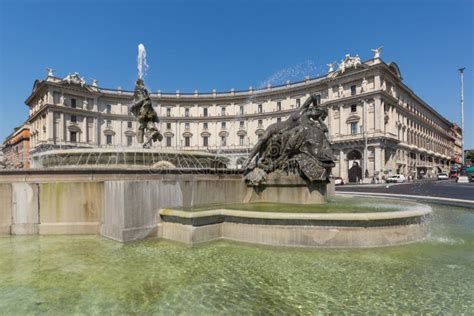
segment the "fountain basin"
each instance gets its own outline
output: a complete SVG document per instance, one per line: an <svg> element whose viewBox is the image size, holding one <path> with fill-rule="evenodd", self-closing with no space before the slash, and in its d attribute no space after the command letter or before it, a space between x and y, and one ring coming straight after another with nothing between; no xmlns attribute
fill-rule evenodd
<svg viewBox="0 0 474 316"><path fill-rule="evenodd" d="M147 168L154 169L155 166L161 162L167 162L166 168L172 167L182 169L224 168L228 162L227 158L210 153L197 151L183 151L168 149L162 149L124 148L122 150L101 148L75 148L73 149L54 149L36 153L31 155L31 164L32 168L68 168L72 169L79 168Z"/></svg>
<svg viewBox="0 0 474 316"><path fill-rule="evenodd" d="M221 239L267 245L301 247L352 248L378 247L405 244L425 239L428 232L426 223L431 213L431 208L425 205L414 203L406 203L411 206L408 210L373 212L333 213L288 212L260 212L222 208L202 211L190 211L175 209L161 209L159 213L158 234L163 238L191 244Z"/></svg>

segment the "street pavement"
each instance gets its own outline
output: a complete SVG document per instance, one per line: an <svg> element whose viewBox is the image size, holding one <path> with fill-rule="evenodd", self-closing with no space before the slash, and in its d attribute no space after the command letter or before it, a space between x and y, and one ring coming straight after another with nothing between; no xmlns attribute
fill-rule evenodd
<svg viewBox="0 0 474 316"><path fill-rule="evenodd" d="M474 183L457 183L453 180L443 180L441 181L411 182L396 184L374 184L348 185L336 186L336 192L352 192L369 193L392 194L399 194L408 195L438 197L456 199L469 200L474 201Z"/></svg>

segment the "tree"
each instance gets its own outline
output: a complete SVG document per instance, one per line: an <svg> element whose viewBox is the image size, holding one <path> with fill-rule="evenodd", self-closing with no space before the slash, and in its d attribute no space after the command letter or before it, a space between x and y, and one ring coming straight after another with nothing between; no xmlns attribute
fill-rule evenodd
<svg viewBox="0 0 474 316"><path fill-rule="evenodd" d="M474 150L466 150L465 153L465 158L467 161L471 161L471 163L474 163Z"/></svg>

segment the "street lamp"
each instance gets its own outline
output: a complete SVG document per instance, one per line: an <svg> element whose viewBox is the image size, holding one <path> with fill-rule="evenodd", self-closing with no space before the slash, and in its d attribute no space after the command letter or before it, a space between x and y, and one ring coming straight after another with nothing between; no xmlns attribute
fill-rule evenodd
<svg viewBox="0 0 474 316"><path fill-rule="evenodd" d="M461 67L463 68L458 69L460 73L461 85L461 130L462 134L461 141L461 148L462 160L461 162L464 167L465 160L464 153L464 105L464 79L463 81L465 67Z"/></svg>

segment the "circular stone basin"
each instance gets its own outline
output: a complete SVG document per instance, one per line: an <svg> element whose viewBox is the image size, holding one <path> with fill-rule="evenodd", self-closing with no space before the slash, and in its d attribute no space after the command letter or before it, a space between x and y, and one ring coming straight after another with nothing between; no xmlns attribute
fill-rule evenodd
<svg viewBox="0 0 474 316"><path fill-rule="evenodd" d="M196 243L221 238L245 242L283 246L348 248L355 247L375 247L404 244L424 239L427 234L426 220L431 212L430 206L417 203L399 200L361 198L344 196L335 198L326 204L307 205L268 203L227 204L202 206L186 209L161 209L159 225L162 237L189 243Z"/></svg>
<svg viewBox="0 0 474 316"><path fill-rule="evenodd" d="M32 168L145 168L154 169L161 166L155 164L159 162L168 162L168 167L185 169L194 168L222 168L226 166L228 159L211 153L196 151L185 151L166 149L122 148L118 152L116 149L96 148L74 148L70 149L53 149L42 152L35 153L31 155Z"/></svg>

